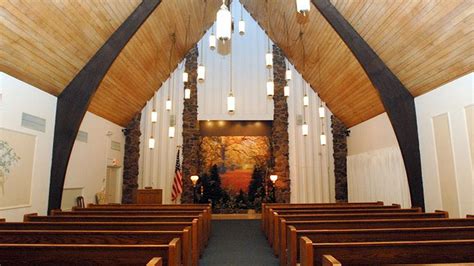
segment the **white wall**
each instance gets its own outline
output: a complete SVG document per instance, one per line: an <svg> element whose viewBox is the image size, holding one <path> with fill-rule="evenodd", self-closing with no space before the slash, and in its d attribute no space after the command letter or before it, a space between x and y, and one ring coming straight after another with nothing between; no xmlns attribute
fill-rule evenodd
<svg viewBox="0 0 474 266"><path fill-rule="evenodd" d="M45 215L47 210L52 153L56 107L57 98L0 71L0 90L1 94L0 113L0 127L27 133L37 136L37 140L32 181L31 207L4 210L0 210L0 217L5 218L9 221L22 221L24 214L35 212ZM89 132L89 143L76 142L71 157L65 182L65 188L72 187L84 187L84 195L87 202L92 202L94 193L100 191L106 171L107 158L116 158L123 162L123 146L124 140L121 127L88 112L80 129ZM44 133L22 127L21 122L23 112L46 119L46 129ZM122 152L110 151L110 139L122 142ZM108 131L113 132L111 137L105 136Z"/></svg>
<svg viewBox="0 0 474 266"><path fill-rule="evenodd" d="M470 149L473 145L474 140L468 136L467 112L473 112L474 98L474 74L472 73L415 98L420 146L426 210L431 211L438 209L449 211L452 217L458 216L463 217L469 213L474 213L474 194L473 155ZM351 135L348 139L348 168L349 198L359 200L370 200L376 197L386 197L376 199L388 201L400 200L402 204L408 200L406 175L403 165L400 161L402 157L390 121L385 113L351 128ZM442 189L440 183L439 166L444 163L437 154L433 118L446 114L449 119L449 135L452 145L451 149L454 159L454 167L453 180L447 184L453 184L456 188L449 191L457 191L457 195L442 195ZM380 163L374 164L374 160L382 160L385 166ZM442 200L443 196L450 198L449 203ZM452 202L456 202L457 206L451 206ZM393 191L400 192L393 195ZM378 193L383 190L387 193ZM386 175L380 175L385 171ZM368 164L373 166L367 168ZM450 197L455 197L452 201Z"/></svg>
<svg viewBox="0 0 474 266"><path fill-rule="evenodd" d="M465 214L474 214L474 180L472 160L472 155L469 148L474 139L469 139L466 115L467 107L474 105L474 72L442 86L437 89L418 97L415 99L419 134L426 208L430 211L437 209L444 209L454 214L457 208L461 217L465 217ZM450 133L452 147L451 147L454 158L454 172L453 179L451 183L456 186L458 194L449 196L456 197L455 201L459 206L450 206L445 202L442 201L439 170L438 165L446 162L438 160L440 154L437 154L436 149L435 134L433 124L433 120L436 116L447 114L448 118Z"/></svg>
<svg viewBox="0 0 474 266"><path fill-rule="evenodd" d="M125 139L121 127L109 121L94 114L87 112L81 125L80 130L88 133L88 139L87 143L76 140L73 149L67 171L64 188L83 188L83 195L86 203L95 203L95 194L105 188L105 182L108 160L117 159L120 165L123 165L123 159ZM121 142L121 151L111 150L111 141ZM122 184L122 168L120 168L118 174L120 179L118 184Z"/></svg>
<svg viewBox="0 0 474 266"><path fill-rule="evenodd" d="M350 135L347 140L348 144L347 172L348 184L348 193L349 201L383 201L387 204L396 203L400 204L404 207L411 207L408 183L404 166L403 160L396 137L387 114L384 113L350 128Z"/></svg>
<svg viewBox="0 0 474 266"><path fill-rule="evenodd" d="M46 93L30 85L12 77L0 71L0 85L2 98L0 105L0 127L31 134L36 136L36 148L33 167L32 178L31 207L27 207L5 210L0 210L0 217L5 218L9 221L23 221L23 214L36 212L42 214L46 214L47 210L50 170L51 166L55 116L56 110L56 97ZM23 112L37 116L46 119L46 129L44 133L26 128L21 126L22 116ZM22 191L17 192L22 194Z"/></svg>

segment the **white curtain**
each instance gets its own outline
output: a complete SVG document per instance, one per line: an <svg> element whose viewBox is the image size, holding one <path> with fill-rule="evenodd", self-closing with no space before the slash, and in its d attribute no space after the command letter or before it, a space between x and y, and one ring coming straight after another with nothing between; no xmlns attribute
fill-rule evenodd
<svg viewBox="0 0 474 266"><path fill-rule="evenodd" d="M171 194L176 160L177 146L182 144L182 116L184 104L184 86L182 80L182 74L184 70L184 60L155 94L155 109L158 114L158 120L155 124L151 122L151 113L153 109L153 99L150 99L142 111L141 124L141 132L139 169L139 187L142 188L148 186L155 188L163 189L163 203L171 203ZM170 124L170 115L175 115L176 127L175 138L168 138L168 131ZM154 131L153 136L156 142L154 149L148 149L148 140L152 133L152 127ZM165 105L168 95L172 102L172 111L166 111ZM169 89L170 84L172 89Z"/></svg>
<svg viewBox="0 0 474 266"><path fill-rule="evenodd" d="M288 97L289 127L289 145L291 192L291 203L307 203L334 202L335 200L332 136L330 125L330 120L331 112L326 107L326 116L323 121L319 117L318 111L321 101L318 96L291 64L292 78L288 84L290 87L290 97ZM305 118L309 128L309 132L308 136L302 136L303 108L303 98L306 90L309 100L309 105L306 109ZM320 141L320 135L323 129L327 139L327 146L321 146Z"/></svg>
<svg viewBox="0 0 474 266"><path fill-rule="evenodd" d="M391 147L364 153L348 156L347 160L348 190L349 201L357 202L358 201L383 201L387 204L392 203L397 203L406 208L411 207L408 183L403 160L399 147Z"/></svg>

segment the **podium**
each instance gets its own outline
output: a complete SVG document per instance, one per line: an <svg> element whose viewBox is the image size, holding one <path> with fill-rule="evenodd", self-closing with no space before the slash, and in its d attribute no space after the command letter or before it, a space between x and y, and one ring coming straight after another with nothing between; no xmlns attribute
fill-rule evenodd
<svg viewBox="0 0 474 266"><path fill-rule="evenodd" d="M162 189L158 189L146 188L144 189L137 189L136 192L136 198L135 203L138 204L162 204Z"/></svg>

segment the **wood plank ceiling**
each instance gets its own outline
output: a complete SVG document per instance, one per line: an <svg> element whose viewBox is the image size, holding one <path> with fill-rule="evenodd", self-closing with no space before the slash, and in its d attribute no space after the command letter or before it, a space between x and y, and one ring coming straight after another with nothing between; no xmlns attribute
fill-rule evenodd
<svg viewBox="0 0 474 266"><path fill-rule="evenodd" d="M453 0L447 1L425 0L397 1L389 0L330 0L375 51L414 96L418 96L454 79L474 70L474 35L473 31L474 7L472 0ZM273 41L278 44L305 78L327 103L332 112L349 126L354 126L385 111L375 89L351 52L313 5L307 17L296 14L295 1L281 0L263 1L241 0L245 7L266 31ZM303 45L299 38L299 31L303 32ZM303 47L307 57L303 61Z"/></svg>
<svg viewBox="0 0 474 266"><path fill-rule="evenodd" d="M54 0L5 0L0 3L1 22L0 27L0 71L4 72L56 96L60 94L65 87L118 27L133 11L141 1L137 0ZM169 60L170 48L175 47L171 63L173 69L181 61L185 54L202 36L204 32L212 23L221 1L217 0L164 0L161 4L142 26L115 61L102 82L91 103L89 111L120 125L125 126L135 114L141 110L146 102L169 76ZM171 37L173 33L177 36L175 46Z"/></svg>
<svg viewBox="0 0 474 266"><path fill-rule="evenodd" d="M473 24L474 18L472 0L451 0L447 1L427 0L396 1L390 0L331 0L336 7L415 96L425 93L449 81L474 70ZM0 70L54 95L59 95L77 73L141 1L137 0L34 0L2 0L0 4L0 33ZM240 0L244 5L302 73L304 77L328 104L329 108L350 127L381 113L384 109L375 89L350 51L315 8L305 17L296 14L295 0ZM173 45L171 34L175 33L177 37L172 64L174 68L190 47L202 37L203 30L210 26L220 5L220 0L164 0L130 41L114 63L101 84L90 106L90 111L120 125L126 125L135 113L139 111L169 75L168 59L170 50ZM304 47L299 38L299 31L303 32ZM306 54L305 68L303 62L303 46Z"/></svg>

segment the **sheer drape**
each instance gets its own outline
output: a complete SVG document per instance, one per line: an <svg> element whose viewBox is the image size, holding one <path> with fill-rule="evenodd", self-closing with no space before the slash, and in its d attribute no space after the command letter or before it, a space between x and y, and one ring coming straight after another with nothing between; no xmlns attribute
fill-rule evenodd
<svg viewBox="0 0 474 266"><path fill-rule="evenodd" d="M387 204L392 203L398 203L405 207L411 207L408 183L403 161L399 147L391 147L349 156L348 155L347 162L348 186L349 201L375 201L379 200L383 201Z"/></svg>

